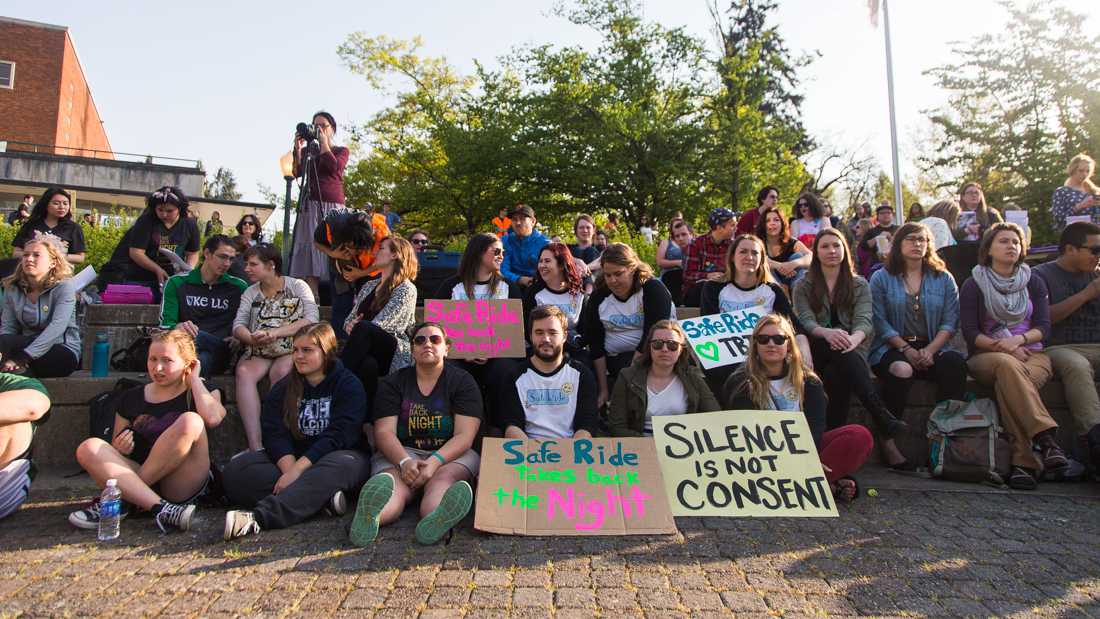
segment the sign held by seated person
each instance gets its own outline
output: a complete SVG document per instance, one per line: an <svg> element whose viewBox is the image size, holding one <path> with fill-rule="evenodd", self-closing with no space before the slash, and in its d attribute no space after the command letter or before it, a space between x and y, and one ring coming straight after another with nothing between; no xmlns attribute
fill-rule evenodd
<svg viewBox="0 0 1100 619"><path fill-rule="evenodd" d="M521 358L525 356L522 299L448 300L430 300L425 300L424 313L425 321L441 323L452 345L448 356L455 359L496 358Z"/></svg>
<svg viewBox="0 0 1100 619"><path fill-rule="evenodd" d="M484 440L474 527L492 533L528 535L631 535L676 533L652 439L645 438L583 439L486 439Z"/></svg>
<svg viewBox="0 0 1100 619"><path fill-rule="evenodd" d="M678 321L688 337L688 345L705 370L745 362L753 329L760 318L769 313L763 306L755 306L734 311L708 315Z"/></svg>
<svg viewBox="0 0 1100 619"><path fill-rule="evenodd" d="M799 517L838 517L829 483L823 471L811 431L804 415L800 412L746 411L717 412L653 418L654 439L672 514L676 516Z"/></svg>

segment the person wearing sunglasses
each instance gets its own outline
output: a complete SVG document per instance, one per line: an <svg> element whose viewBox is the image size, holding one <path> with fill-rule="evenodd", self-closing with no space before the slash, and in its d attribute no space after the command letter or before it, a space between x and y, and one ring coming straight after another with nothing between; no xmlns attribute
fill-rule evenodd
<svg viewBox="0 0 1100 619"><path fill-rule="evenodd" d="M663 415L676 415L719 410L719 406L700 369L695 365L687 348L687 336L677 322L670 320L660 320L650 329L640 358L622 371L612 393L608 417L611 436L626 437L652 436L652 417Z"/></svg>
<svg viewBox="0 0 1100 619"><path fill-rule="evenodd" d="M826 429L834 429L846 425L851 397L853 392L874 421L881 434L889 438L905 431L907 426L892 415L874 385L867 360L873 329L872 297L866 280L855 274L847 242L839 230L831 228L821 231L812 248L813 259L808 274L794 286L794 309L803 327L809 335L813 367L823 381L828 398L826 414ZM902 460L896 457L890 464L901 464Z"/></svg>
<svg viewBox="0 0 1100 619"><path fill-rule="evenodd" d="M408 238L417 253L422 252L429 247L430 241L427 232L417 229L410 234Z"/></svg>
<svg viewBox="0 0 1100 619"><path fill-rule="evenodd" d="M1045 352L1049 356L1054 372L1061 381L1068 407L1080 434L1085 434L1093 467L1100 469L1100 402L1095 385L1100 365L1100 298L1100 225L1087 222L1074 222L1064 228L1059 239L1059 258L1034 268L1046 283L1050 294L1052 329Z"/></svg>
<svg viewBox="0 0 1100 619"><path fill-rule="evenodd" d="M742 235L734 240L725 259L725 282L706 282L703 289L700 310L701 316L759 308L765 313L776 313L787 318L801 331L801 327L795 318L788 298L782 287L773 281L767 263L764 242L756 235ZM736 368L735 364L705 370L708 382L716 393L720 390L727 379ZM803 357L809 358L809 340L801 333L797 336L796 343L802 349Z"/></svg>
<svg viewBox="0 0 1100 619"><path fill-rule="evenodd" d="M923 223L910 222L901 226L895 235L895 245L882 269L875 272L870 281L873 311L874 336L868 361L881 383L883 396L892 414L902 419L913 379L932 380L936 386L936 401L963 399L967 377L965 356L951 346L951 340L958 329L959 308L958 291L954 279L935 251L933 234ZM891 437L881 441L887 460L900 469L911 469Z"/></svg>
<svg viewBox="0 0 1100 619"><path fill-rule="evenodd" d="M237 315L243 293L249 287L246 282L227 273L237 253L234 243L225 235L216 235L207 239L203 247L203 262L197 269L170 277L164 286L160 325L163 329L181 329L194 338L203 378L223 373L227 368L231 356L232 326Z"/></svg>
<svg viewBox="0 0 1100 619"><path fill-rule="evenodd" d="M480 458L472 447L483 417L482 398L473 377L457 366L445 363L449 344L441 324L423 321L411 330L413 364L381 380L375 402L375 451L371 464L372 477L363 487L350 533L351 541L358 546L369 545L377 536L379 527L399 519L408 503L421 494L419 509L421 519L415 530L416 540L423 544L434 544L469 513L473 500L471 484L478 474Z"/></svg>
<svg viewBox="0 0 1100 619"><path fill-rule="evenodd" d="M525 439L530 438L591 438L599 425L596 381L589 367L568 358L564 351L567 329L567 317L557 306L539 306L532 311L529 338L535 354L516 367L512 375L500 383L504 392L501 398L500 422L505 438Z"/></svg>
<svg viewBox="0 0 1100 619"><path fill-rule="evenodd" d="M793 345L794 329L786 318L771 313L761 319L754 328L746 362L726 383L723 390L723 402L728 410L771 410L803 413L809 426L826 476L837 499L848 503L858 497L858 484L852 476L865 462L873 446L872 434L862 425L852 424L826 430L826 396L821 379L804 363L798 347Z"/></svg>
<svg viewBox="0 0 1100 619"><path fill-rule="evenodd" d="M979 246L978 262L960 293L960 322L970 355L967 362L970 374L981 383L995 387L995 397L1001 423L1012 444L1011 471L1007 485L1018 490L1034 490L1041 472L1061 472L1070 465L1067 457L1056 441L1058 425L1041 400L1039 390L1053 375L1051 360L1043 351L1043 342L1051 333L1049 295L1044 279L1032 273L1025 261L1028 247L1024 231L1015 223L998 222L988 228Z"/></svg>
<svg viewBox="0 0 1100 619"><path fill-rule="evenodd" d="M815 237L821 230L832 227L830 220L825 215L824 209L820 200L814 193L804 192L797 197L795 204L790 229L791 236L795 238L806 246L812 245Z"/></svg>

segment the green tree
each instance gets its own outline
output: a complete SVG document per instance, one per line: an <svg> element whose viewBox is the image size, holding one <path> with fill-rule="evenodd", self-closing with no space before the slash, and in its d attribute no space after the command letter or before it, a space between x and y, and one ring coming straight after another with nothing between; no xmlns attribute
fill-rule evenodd
<svg viewBox="0 0 1100 619"><path fill-rule="evenodd" d="M1071 156L1082 151L1096 152L1100 146L1100 39L1085 30L1086 18L1063 7L1034 1L1020 6L1006 1L1001 4L1011 17L1004 31L980 35L954 48L955 63L928 70L939 86L951 92L947 107L930 114L939 139L938 147L922 160L924 167L953 178L952 189L969 180L981 182L991 206L1000 206L1010 200L1029 211L1035 239L1051 240L1054 235L1049 214L1051 193L1064 179L1064 170Z"/></svg>
<svg viewBox="0 0 1100 619"><path fill-rule="evenodd" d="M227 168L219 167L216 172L213 180L204 184L203 193L204 197L209 198L236 201L240 199L242 195L237 188L237 182L234 173Z"/></svg>

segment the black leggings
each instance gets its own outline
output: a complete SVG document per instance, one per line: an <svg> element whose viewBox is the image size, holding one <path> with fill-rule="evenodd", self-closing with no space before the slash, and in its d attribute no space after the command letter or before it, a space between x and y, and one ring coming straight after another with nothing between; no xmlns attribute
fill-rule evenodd
<svg viewBox="0 0 1100 619"><path fill-rule="evenodd" d="M871 377L870 369L864 357L856 350L846 353L832 349L824 338L811 338L811 350L815 372L822 378L828 399L826 418L826 429L831 430L846 425L851 396L853 392L873 419L879 418L873 411L888 411L887 407L876 390Z"/></svg>
<svg viewBox="0 0 1100 619"><path fill-rule="evenodd" d="M348 338L341 355L341 360L347 368L358 376L365 389L369 405L373 405L379 377L385 376L388 372L397 348L397 339L372 322L362 320L354 328Z"/></svg>
<svg viewBox="0 0 1100 619"><path fill-rule="evenodd" d="M891 347L873 369L883 386L883 397L890 411L897 417L902 417L912 383L914 379L933 380L936 385L936 401L963 399L967 377L967 367L965 358L956 351L938 351L933 358L933 366L926 370L919 370L913 366L913 377L908 379L896 377L890 373L889 368L892 363L899 361L908 362L904 354ZM918 350L927 346L928 342L911 342L912 346Z"/></svg>
<svg viewBox="0 0 1100 619"><path fill-rule="evenodd" d="M67 348L59 344L55 344L49 348L45 354L36 359L29 360L27 375L39 378L67 377L79 368L79 359ZM0 335L0 353L4 359L9 358L25 349L35 338L34 336L12 335Z"/></svg>

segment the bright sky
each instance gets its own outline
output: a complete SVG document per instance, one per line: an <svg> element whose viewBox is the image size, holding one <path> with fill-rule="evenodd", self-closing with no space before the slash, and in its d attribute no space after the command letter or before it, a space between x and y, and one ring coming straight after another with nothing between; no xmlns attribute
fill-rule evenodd
<svg viewBox="0 0 1100 619"><path fill-rule="evenodd" d="M388 101L339 64L335 47L354 30L400 38L422 35L426 54L442 55L461 70L471 71L475 58L490 66L514 46L528 44L593 44L594 34L549 14L554 0L480 0L476 2L363 0L335 0L317 5L279 0L255 3L202 0L188 3L7 0L1 10L6 16L69 26L114 150L203 160L208 172L222 165L234 171L246 199L258 199L257 182L279 191L283 184L276 160L289 146L293 126L321 107L333 113L340 124L365 122ZM792 50L817 51L822 55L803 73L804 121L813 136L851 147L863 146L889 170L890 150L883 30L870 27L865 0L782 0L776 17L781 31ZM890 5L902 176L913 177L911 137L926 124L920 111L940 105L945 97L921 71L950 60L949 42L1002 28L1007 15L993 0L894 0ZM668 26L681 26L713 43L706 0L645 0L646 17ZM1096 25L1100 2L1072 3Z"/></svg>

